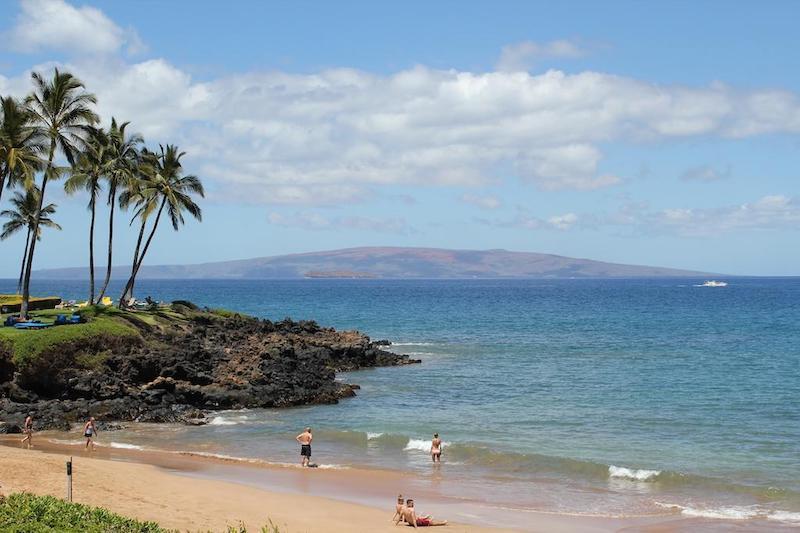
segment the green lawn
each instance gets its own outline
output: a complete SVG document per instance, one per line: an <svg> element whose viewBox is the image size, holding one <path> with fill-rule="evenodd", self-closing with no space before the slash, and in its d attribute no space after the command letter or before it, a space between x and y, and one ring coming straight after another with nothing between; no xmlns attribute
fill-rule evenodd
<svg viewBox="0 0 800 533"><path fill-rule="evenodd" d="M89 321L85 323L54 326L46 329L38 330L21 330L11 327L0 327L0 342L4 345L5 349L11 352L13 362L19 368L23 367L49 348L59 344L101 336L114 337L129 337L134 338L139 336L139 332L125 316L126 312L120 311L113 308L85 308L79 311ZM71 315L71 311L59 310L48 310L32 313L34 317L44 322L53 322L57 314L64 314ZM4 320L6 315L2 315L0 319ZM136 318L140 313L135 313Z"/></svg>

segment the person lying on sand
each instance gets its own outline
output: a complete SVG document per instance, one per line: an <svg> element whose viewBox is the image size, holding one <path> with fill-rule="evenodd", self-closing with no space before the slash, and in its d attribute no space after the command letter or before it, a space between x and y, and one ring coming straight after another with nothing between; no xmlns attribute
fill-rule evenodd
<svg viewBox="0 0 800 533"><path fill-rule="evenodd" d="M24 422L23 428L23 432L25 436L22 440L20 444L26 444L27 442L27 447L31 449L32 445L33 421L32 415L29 413Z"/></svg>
<svg viewBox="0 0 800 533"><path fill-rule="evenodd" d="M304 432L297 436L296 439L301 445L301 466L305 467L309 466L311 455L311 443L313 439L311 432L311 427L306 427Z"/></svg>
<svg viewBox="0 0 800 533"><path fill-rule="evenodd" d="M442 447L442 441L439 437L439 433L434 433L433 438L431 444L431 449L430 451L433 463L441 462Z"/></svg>
<svg viewBox="0 0 800 533"><path fill-rule="evenodd" d="M435 520L430 516L426 516L422 517L417 515L414 507L414 503L413 499L408 499L406 502L406 508L403 515L405 521L409 526L413 526L414 528L436 526L443 526L447 525L447 521L439 520Z"/></svg>
<svg viewBox="0 0 800 533"><path fill-rule="evenodd" d="M86 440L85 448L88 449L90 445L93 452L95 449L95 444L93 438L95 438L97 434L97 430L94 417L90 417L90 419L85 423L84 428L84 436Z"/></svg>
<svg viewBox="0 0 800 533"><path fill-rule="evenodd" d="M397 500L395 513L392 519L395 523L396 526L400 521L404 521L403 517L405 510L406 506L405 501L402 495L403 494L399 494Z"/></svg>

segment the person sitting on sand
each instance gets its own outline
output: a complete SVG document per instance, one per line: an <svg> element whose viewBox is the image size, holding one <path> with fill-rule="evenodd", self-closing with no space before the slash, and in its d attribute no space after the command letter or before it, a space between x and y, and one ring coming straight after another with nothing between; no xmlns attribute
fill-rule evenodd
<svg viewBox="0 0 800 533"><path fill-rule="evenodd" d="M400 521L404 521L403 517L406 507L405 501L402 495L403 494L399 494L397 500L395 513L392 519L395 523L396 526Z"/></svg>
<svg viewBox="0 0 800 533"><path fill-rule="evenodd" d="M439 433L434 433L431 445L431 449L430 451L433 463L441 462L442 445L442 441L439 437Z"/></svg>
<svg viewBox="0 0 800 533"><path fill-rule="evenodd" d="M22 440L21 444L27 444L27 448L31 448L32 446L33 420L32 415L29 413L24 422L23 428L23 432L25 436Z"/></svg>
<svg viewBox="0 0 800 533"><path fill-rule="evenodd" d="M305 467L309 466L311 455L311 443L313 439L310 427L306 427L304 432L297 436L296 439L301 445L301 466Z"/></svg>
<svg viewBox="0 0 800 533"><path fill-rule="evenodd" d="M96 438L97 430L94 417L90 417L90 419L85 423L84 428L84 436L86 440L85 448L88 449L90 445L93 452L95 449L95 443L93 439Z"/></svg>
<svg viewBox="0 0 800 533"><path fill-rule="evenodd" d="M405 521L409 526L413 526L415 528L421 527L442 526L447 525L447 521L441 520L435 520L430 516L417 516L414 506L413 498L406 501L406 506L403 517Z"/></svg>

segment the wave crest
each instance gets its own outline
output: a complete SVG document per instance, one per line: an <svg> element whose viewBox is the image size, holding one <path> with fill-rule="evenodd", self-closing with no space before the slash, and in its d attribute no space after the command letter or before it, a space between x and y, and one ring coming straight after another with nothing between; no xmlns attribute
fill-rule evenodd
<svg viewBox="0 0 800 533"><path fill-rule="evenodd" d="M656 470L636 469L631 469L624 467L619 467L611 464L608 468L609 477L613 478L628 479L636 481L651 481L661 474L661 471Z"/></svg>

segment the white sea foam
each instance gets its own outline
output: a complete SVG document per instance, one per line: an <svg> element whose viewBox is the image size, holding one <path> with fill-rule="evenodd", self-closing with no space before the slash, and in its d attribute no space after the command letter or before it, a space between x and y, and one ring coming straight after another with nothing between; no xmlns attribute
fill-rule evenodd
<svg viewBox="0 0 800 533"><path fill-rule="evenodd" d="M617 478L628 479L638 481L647 481L652 479L661 474L661 472L656 470L632 469L610 465L608 470L610 478Z"/></svg>
<svg viewBox="0 0 800 533"><path fill-rule="evenodd" d="M742 507L700 508L684 507L680 512L685 516L717 519L738 520L745 520L758 517L759 515L758 511L750 508Z"/></svg>
<svg viewBox="0 0 800 533"><path fill-rule="evenodd" d="M800 512L779 511L775 511L767 515L767 519L774 520L784 522L796 523L800 523Z"/></svg>
<svg viewBox="0 0 800 533"><path fill-rule="evenodd" d="M391 346L432 346L436 345L436 343L426 342L393 342Z"/></svg>
<svg viewBox="0 0 800 533"><path fill-rule="evenodd" d="M760 512L757 508L749 507L733 507L699 508L674 504L667 504L657 503L658 506L679 510L683 516L714 519L729 520L744 520L762 517L768 517L770 513Z"/></svg>
<svg viewBox="0 0 800 533"><path fill-rule="evenodd" d="M83 445L85 441L83 440L75 440L55 439L48 439L48 441L55 444L66 445L76 446L77 445Z"/></svg>
<svg viewBox="0 0 800 533"><path fill-rule="evenodd" d="M384 435L384 433L380 432L367 432L367 438L368 440L372 440L377 439Z"/></svg>
<svg viewBox="0 0 800 533"><path fill-rule="evenodd" d="M416 450L426 452L430 452L431 446L431 441L423 439L409 439L409 440L405 447L404 446L404 451L409 451ZM442 441L442 449L450 444Z"/></svg>
<svg viewBox="0 0 800 533"><path fill-rule="evenodd" d="M121 449L140 450L144 450L144 447L132 444L127 443L115 442L111 441L113 442L109 442L108 446L112 448Z"/></svg>
<svg viewBox="0 0 800 533"><path fill-rule="evenodd" d="M215 417L210 421L208 425L222 426L235 425L242 423L241 421L232 420L226 419L223 417Z"/></svg>
<svg viewBox="0 0 800 533"><path fill-rule="evenodd" d="M242 424L248 422L248 417L241 415L232 417L228 417L220 415L214 417L209 423L209 425L225 426L236 425Z"/></svg>

